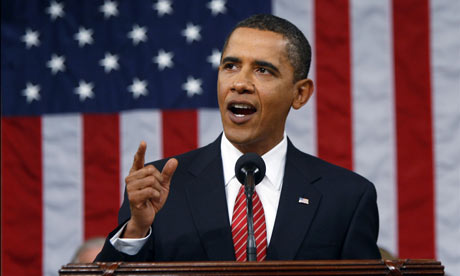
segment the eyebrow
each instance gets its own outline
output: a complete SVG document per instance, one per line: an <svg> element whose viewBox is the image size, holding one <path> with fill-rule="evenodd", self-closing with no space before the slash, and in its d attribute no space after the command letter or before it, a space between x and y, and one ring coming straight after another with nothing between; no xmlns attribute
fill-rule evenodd
<svg viewBox="0 0 460 276"><path fill-rule="evenodd" d="M274 71L278 74L280 74L280 72L278 68L276 66L269 62L260 60L257 60L253 63L256 65L261 67L265 67L269 68ZM230 62L235 63L240 63L241 61L242 60L236 57L229 56L222 59L222 63Z"/></svg>
<svg viewBox="0 0 460 276"><path fill-rule="evenodd" d="M231 57L226 57L222 59L222 63L230 62L234 63L238 63L242 61L238 58L234 57L229 56Z"/></svg>
<svg viewBox="0 0 460 276"><path fill-rule="evenodd" d="M278 68L276 66L269 62L257 60L254 63L258 66L265 67L269 68L276 72L278 74L280 74L280 72Z"/></svg>

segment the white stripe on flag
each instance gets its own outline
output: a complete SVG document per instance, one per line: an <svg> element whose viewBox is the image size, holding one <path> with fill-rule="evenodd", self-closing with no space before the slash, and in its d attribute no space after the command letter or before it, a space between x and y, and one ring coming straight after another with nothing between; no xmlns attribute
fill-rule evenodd
<svg viewBox="0 0 460 276"><path fill-rule="evenodd" d="M161 111L155 110L139 110L135 111L127 111L120 113L120 133L121 173L120 171L121 185L120 194L122 203L125 187L124 179L128 174L133 162L134 156L137 151L139 145L142 140L147 143L147 148L145 156L145 162L151 162L162 158L163 139L162 132L162 126Z"/></svg>
<svg viewBox="0 0 460 276"><path fill-rule="evenodd" d="M460 2L456 0L437 0L431 2L431 63L433 102L434 143L436 196L435 200L436 212L436 243L437 247L436 258L442 261L445 266L446 273L453 275L460 275L460 200L460 79Z"/></svg>
<svg viewBox="0 0 460 276"><path fill-rule="evenodd" d="M398 252L397 247L397 208L395 138L393 75L392 26L391 4L389 0L385 1L366 1L352 0L350 4L351 18L351 39L352 93L354 170L363 175L374 183L377 188L380 223L379 239L378 244L394 255Z"/></svg>
<svg viewBox="0 0 460 276"><path fill-rule="evenodd" d="M317 151L316 138L316 99L315 92L307 104L299 110L291 110L286 123L286 132L289 137L297 148L310 154L316 155ZM309 41L312 48L312 57L314 57L314 17L314 7L313 0L272 0L273 9L273 13L277 16L284 18L290 21L298 27L302 31ZM314 80L314 61L313 59L310 67L309 78Z"/></svg>
<svg viewBox="0 0 460 276"><path fill-rule="evenodd" d="M196 112L198 112L198 146L201 147L206 145L214 141L223 130L221 118L220 114L219 109L200 109Z"/></svg>
<svg viewBox="0 0 460 276"><path fill-rule="evenodd" d="M56 275L59 268L64 264L70 262L73 254L83 240L83 205L82 132L82 121L80 115L50 115L43 117L42 124L43 168L43 214L44 218L43 270L43 275Z"/></svg>

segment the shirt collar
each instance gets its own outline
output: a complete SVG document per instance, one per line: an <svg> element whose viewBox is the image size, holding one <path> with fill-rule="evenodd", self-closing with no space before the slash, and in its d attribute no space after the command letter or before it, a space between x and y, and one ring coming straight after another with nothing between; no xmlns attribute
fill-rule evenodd
<svg viewBox="0 0 460 276"><path fill-rule="evenodd" d="M287 149L287 140L286 135L284 132L282 141L269 151L262 156L266 166L266 173L265 178L267 178L269 183L277 190L279 191L283 180L279 178L283 175L285 165ZM234 168L236 163L238 159L244 153L240 152L226 137L224 132L221 141L221 150L224 174L224 179L226 187L235 176L236 178Z"/></svg>

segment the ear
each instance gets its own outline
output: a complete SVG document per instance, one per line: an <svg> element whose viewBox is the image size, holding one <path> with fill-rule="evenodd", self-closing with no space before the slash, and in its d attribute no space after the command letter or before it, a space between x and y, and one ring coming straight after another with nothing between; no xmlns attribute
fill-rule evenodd
<svg viewBox="0 0 460 276"><path fill-rule="evenodd" d="M313 93L314 87L313 82L312 80L307 78L308 79L303 79L298 81L295 85L294 98L292 103L292 107L297 110L307 103Z"/></svg>

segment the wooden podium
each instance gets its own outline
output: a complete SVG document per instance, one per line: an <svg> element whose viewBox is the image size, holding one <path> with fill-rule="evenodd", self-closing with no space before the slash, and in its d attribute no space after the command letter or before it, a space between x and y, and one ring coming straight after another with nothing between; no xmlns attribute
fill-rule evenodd
<svg viewBox="0 0 460 276"><path fill-rule="evenodd" d="M431 260L422 260L402 259L400 260L352 260L318 261L276 261L254 262L177 262L145 263L102 263L80 264L69 264L62 267L59 271L59 275L63 276L66 275L102 275L106 276L115 275L220 275L337 275L444 275L444 268L439 261Z"/></svg>

